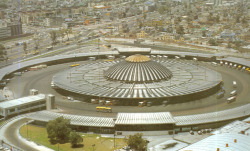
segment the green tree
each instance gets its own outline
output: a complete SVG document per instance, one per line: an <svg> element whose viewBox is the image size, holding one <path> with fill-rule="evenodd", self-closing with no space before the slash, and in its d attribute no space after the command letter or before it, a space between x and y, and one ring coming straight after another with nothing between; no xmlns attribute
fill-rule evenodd
<svg viewBox="0 0 250 151"><path fill-rule="evenodd" d="M165 7L164 6L160 6L158 10L159 13L162 14L165 12Z"/></svg>
<svg viewBox="0 0 250 151"><path fill-rule="evenodd" d="M142 134L141 133L137 133L134 135L129 135L129 137L127 141L128 145L129 146L133 149L140 151L146 151L147 149L147 147L148 141L143 139L142 136Z"/></svg>
<svg viewBox="0 0 250 151"><path fill-rule="evenodd" d="M76 32L73 33L74 37L74 39L77 43L80 39L80 33Z"/></svg>
<svg viewBox="0 0 250 151"><path fill-rule="evenodd" d="M41 38L37 35L34 35L33 41L34 40L35 47L36 51L39 47Z"/></svg>
<svg viewBox="0 0 250 151"><path fill-rule="evenodd" d="M218 44L216 40L212 38L210 39L209 39L208 43L213 46L218 46Z"/></svg>
<svg viewBox="0 0 250 151"><path fill-rule="evenodd" d="M66 33L66 29L65 28L61 28L63 29L60 29L59 33L61 38L62 38L62 42L63 42L63 38L64 38Z"/></svg>
<svg viewBox="0 0 250 151"><path fill-rule="evenodd" d="M241 43L242 42L238 41L233 42L235 43L236 49L239 49L240 45L241 47Z"/></svg>
<svg viewBox="0 0 250 151"><path fill-rule="evenodd" d="M202 30L202 37L206 37L206 30Z"/></svg>
<svg viewBox="0 0 250 151"><path fill-rule="evenodd" d="M240 21L240 15L237 15L236 18L236 23L239 23Z"/></svg>
<svg viewBox="0 0 250 151"><path fill-rule="evenodd" d="M182 25L179 25L176 29L176 33L181 35L185 34L184 29Z"/></svg>
<svg viewBox="0 0 250 151"><path fill-rule="evenodd" d="M220 20L220 16L218 14L215 18L215 20L218 24Z"/></svg>
<svg viewBox="0 0 250 151"><path fill-rule="evenodd" d="M6 55L5 54L5 49L4 45L0 44L0 56Z"/></svg>
<svg viewBox="0 0 250 151"><path fill-rule="evenodd" d="M65 32L67 36L67 40L69 41L69 34L72 34L72 28L69 28L65 30Z"/></svg>
<svg viewBox="0 0 250 151"><path fill-rule="evenodd" d="M57 31L53 30L54 31L50 31L50 37L52 41L52 46L56 44L56 41L58 36Z"/></svg>
<svg viewBox="0 0 250 151"><path fill-rule="evenodd" d="M5 9L7 9L8 8L7 4L3 3L1 3L0 6L0 8Z"/></svg>
<svg viewBox="0 0 250 151"><path fill-rule="evenodd" d="M26 55L27 53L27 43L25 41L23 44L23 49L25 53Z"/></svg>
<svg viewBox="0 0 250 151"><path fill-rule="evenodd" d="M70 125L70 120L68 119L66 119L62 117L59 117L54 120L50 120L46 126L48 137L49 138L51 143L60 143L67 142L69 139L69 137L71 130L69 127Z"/></svg>
<svg viewBox="0 0 250 151"><path fill-rule="evenodd" d="M73 130L70 134L69 139L72 147L77 147L79 144L83 142L83 139L80 134L79 134L74 131Z"/></svg>
<svg viewBox="0 0 250 151"><path fill-rule="evenodd" d="M241 21L243 25L244 24L247 24L247 20L246 20L245 16L244 16Z"/></svg>

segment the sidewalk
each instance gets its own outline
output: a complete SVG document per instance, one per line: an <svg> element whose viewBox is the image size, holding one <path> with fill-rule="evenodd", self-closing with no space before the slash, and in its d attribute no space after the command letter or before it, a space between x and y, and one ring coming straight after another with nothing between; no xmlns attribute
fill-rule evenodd
<svg viewBox="0 0 250 151"><path fill-rule="evenodd" d="M12 148L13 151L22 151L22 149L19 149L19 147L12 145L5 137L5 132L8 127L14 123L19 121L27 117L28 114L23 115L17 116L8 120L2 125L1 124L0 131L0 140L3 140L4 142L3 146L5 147ZM18 141L21 143L27 144L28 146L32 146L32 148L33 148L40 151L53 151L53 150L44 146L42 146L31 141L29 141L20 136L20 134L19 129L16 129L12 131L15 132L16 137L18 137ZM26 123L21 123L19 128Z"/></svg>

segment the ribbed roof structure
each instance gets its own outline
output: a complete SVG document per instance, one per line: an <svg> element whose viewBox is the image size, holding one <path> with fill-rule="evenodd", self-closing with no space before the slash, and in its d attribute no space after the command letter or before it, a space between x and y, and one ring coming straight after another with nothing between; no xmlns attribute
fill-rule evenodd
<svg viewBox="0 0 250 151"><path fill-rule="evenodd" d="M127 58L123 61L112 66L106 71L105 71L104 75L107 79L120 81L129 82L135 82L139 83L148 82L153 82L170 79L172 76L172 72L164 66L157 62L153 61L151 61L148 57L141 55L134 55Z"/></svg>
<svg viewBox="0 0 250 151"><path fill-rule="evenodd" d="M137 54L135 55L133 55L126 58L125 60L129 62L146 62L152 60L148 57L143 55Z"/></svg>

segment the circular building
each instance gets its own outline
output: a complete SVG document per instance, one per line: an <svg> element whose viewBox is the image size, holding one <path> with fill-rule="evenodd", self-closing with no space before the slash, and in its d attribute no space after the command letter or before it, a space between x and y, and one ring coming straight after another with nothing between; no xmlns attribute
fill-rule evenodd
<svg viewBox="0 0 250 151"><path fill-rule="evenodd" d="M128 57L125 59L118 59L114 61L102 61L88 62L76 67L57 73L53 78L53 82L59 89L65 93L71 93L74 95L83 96L87 101L91 98L110 100L122 105L135 105L142 101L150 101L154 104L160 104L164 101L168 101L168 103L175 103L198 99L208 96L218 91L220 87L220 83L222 79L221 75L217 72L199 65L171 59L160 59L152 58L142 55L137 54Z"/></svg>
<svg viewBox="0 0 250 151"><path fill-rule="evenodd" d="M104 77L108 79L108 80L112 80L117 81L129 83L148 83L157 82L161 81L168 80L172 77L172 72L167 68L161 64L157 62L153 61L149 58L145 56L137 54L129 57L122 61L112 66L106 71L104 71Z"/></svg>

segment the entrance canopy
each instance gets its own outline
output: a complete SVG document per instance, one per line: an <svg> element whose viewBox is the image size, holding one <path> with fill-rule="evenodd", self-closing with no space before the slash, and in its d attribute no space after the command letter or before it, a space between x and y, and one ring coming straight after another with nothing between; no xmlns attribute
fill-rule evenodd
<svg viewBox="0 0 250 151"><path fill-rule="evenodd" d="M174 124L175 122L175 121L172 116L170 112L158 112L154 113L118 113L117 118L115 122L116 125L138 125L155 124Z"/></svg>

